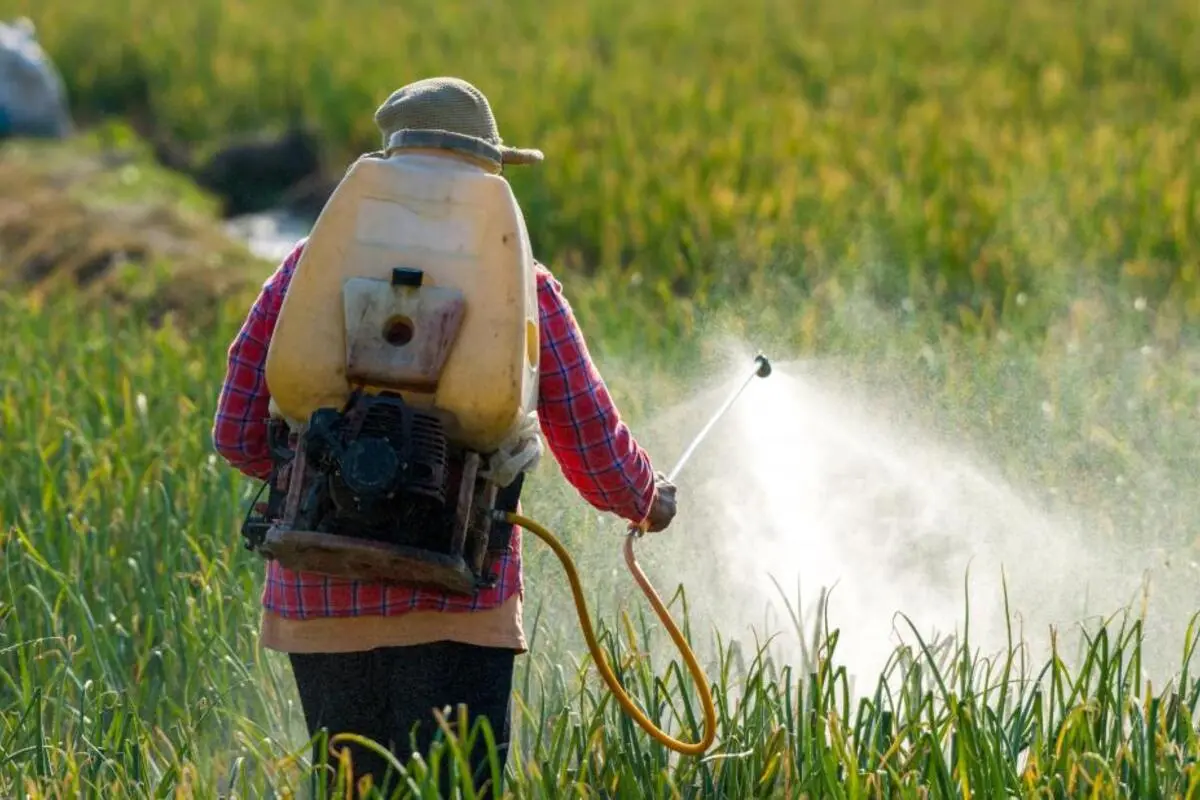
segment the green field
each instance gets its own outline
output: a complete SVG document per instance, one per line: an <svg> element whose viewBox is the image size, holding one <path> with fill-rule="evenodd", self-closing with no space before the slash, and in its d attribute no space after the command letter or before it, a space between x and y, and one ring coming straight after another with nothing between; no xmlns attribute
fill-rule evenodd
<svg viewBox="0 0 1200 800"><path fill-rule="evenodd" d="M462 75L490 95L506 142L545 149L546 164L511 174L539 256L562 277L603 372L637 433L665 469L755 347L771 353L781 368L747 408L775 412L780 441L802 437L799 385L846 392L890 429L912 432L899 472L927 469L926 451L968 456L1027 502L946 499L968 527L949 538L916 537L940 475L868 487L880 521L879 563L903 585L961 598L963 552L984 553L970 575L993 586L991 553L1020 556L1004 565L1021 607L1060 616L1087 584L1089 618L1056 634L975 624L976 614L1004 614L998 593L963 604L957 639L934 641L908 630L881 676L855 670L855 627L824 629L805 586L804 619L751 633L773 588L749 589L717 556L755 548L786 513L743 515L735 531L707 516L737 500L716 481L758 459L779 471L755 490L781 503L800 457L727 431L682 486L679 525L642 545L639 557L688 629L712 682L720 719L717 744L705 758L680 758L653 744L614 704L586 656L561 568L544 545L526 536L530 654L520 660L509 787L514 797L1195 797L1200 784L1194 616L1200 524L1200 91L1200 6L1178 0L1079 4L988 0L803 5L757 0L739 10L716 2L465 5L203 0L181 4L0 0L0 19L27 14L62 71L81 119L148 109L166 132L205 149L229 133L283 125L294 107L322 128L335 164L378 144L370 115L392 89L430 73ZM300 789L309 745L286 663L257 645L261 566L236 533L255 488L212 455L208 435L226 347L255 288L273 266L219 246L209 201L156 168L119 127L71 143L0 151L0 551L0 797L266 797ZM696 691L619 561L619 523L597 519L545 463L529 493L529 514L555 528L576 558L613 662L643 709L681 738L699 736ZM185 245L108 273L89 287L21 285L31 254L82 252L118 229L124 243L165 230ZM798 570L820 519L849 536L841 496L797 510ZM1076 550L1023 519L1066 515L1083 534ZM1149 608L1111 617L1142 570L1152 572ZM412 796L432 796L430 771L450 768L442 751L411 771ZM975 544L1012 526L1011 545ZM812 463L835 462L823 439Z"/></svg>
<svg viewBox="0 0 1200 800"><path fill-rule="evenodd" d="M370 115L395 87L428 74L456 74L472 80L492 98L505 141L542 147L546 166L513 174L538 249L558 265L602 275L598 302L624 296L630 284L643 305L659 310L649 339L687 332L695 314L734 295L778 296L781 271L790 279L793 302L862 285L889 308L908 298L919 308L988 327L1008 315L1043 326L1084 276L1178 311L1199 312L1197 211L1200 52L1195 4L1183 0L1155 2L1152 14L1134 0L1102 0L1085 4L987 0L878 4L861 1L803 4L758 0L737 14L725 3L514 4L450 8L443 3L301 2L202 0L177 6L142 0L88 6L62 0L7 0L0 8L35 19L81 110L145 101L168 131L202 144L226 132L282 123L293 104L322 128L340 160L379 144ZM620 340L623 320L604 326L605 339ZM1013 299L1022 291L1033 301L1017 310Z"/></svg>

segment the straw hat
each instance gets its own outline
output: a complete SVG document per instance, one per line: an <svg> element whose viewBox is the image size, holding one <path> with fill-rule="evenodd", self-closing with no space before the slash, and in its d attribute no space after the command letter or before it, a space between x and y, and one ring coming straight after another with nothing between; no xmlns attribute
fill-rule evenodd
<svg viewBox="0 0 1200 800"><path fill-rule="evenodd" d="M476 87L461 79L450 77L433 77L411 83L397 90L377 109L374 119L381 132L385 150L397 148L435 148L456 150L499 165L526 165L541 162L544 154L539 150L508 147L503 144L488 100Z"/></svg>

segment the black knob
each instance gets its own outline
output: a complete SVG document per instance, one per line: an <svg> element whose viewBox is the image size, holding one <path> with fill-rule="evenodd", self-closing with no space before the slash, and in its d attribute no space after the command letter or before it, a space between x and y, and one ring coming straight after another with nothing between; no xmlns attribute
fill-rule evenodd
<svg viewBox="0 0 1200 800"><path fill-rule="evenodd" d="M391 286L395 287L399 286L420 287L423 281L423 271L419 269L403 267L397 267L392 270Z"/></svg>

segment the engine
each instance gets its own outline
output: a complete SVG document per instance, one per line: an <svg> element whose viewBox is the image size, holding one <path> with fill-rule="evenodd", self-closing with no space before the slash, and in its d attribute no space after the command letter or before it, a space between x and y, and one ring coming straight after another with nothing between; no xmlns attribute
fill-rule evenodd
<svg viewBox="0 0 1200 800"><path fill-rule="evenodd" d="M454 518L456 497L447 502L451 480L450 449L441 419L407 404L398 396L383 394L376 396L357 394L344 411L328 408L313 413L305 439L305 458L309 467L322 474L323 479L311 483L299 513L316 531L346 535L435 550L448 548L448 532Z"/></svg>

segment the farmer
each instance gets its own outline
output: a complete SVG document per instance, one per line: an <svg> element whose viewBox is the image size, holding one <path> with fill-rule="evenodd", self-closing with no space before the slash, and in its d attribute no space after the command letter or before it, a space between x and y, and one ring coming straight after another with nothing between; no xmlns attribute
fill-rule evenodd
<svg viewBox="0 0 1200 800"><path fill-rule="evenodd" d="M509 707L515 656L527 650L522 621L523 580L519 535L514 528L508 551L497 561L497 585L466 599L431 590L377 585L286 570L273 560L267 566L260 637L264 646L288 654L310 733L354 732L392 749L402 764L407 760L410 730L419 722L418 747L426 753L437 726L432 711L465 703L472 717L486 717L495 735L501 758L506 758L510 733ZM568 481L595 507L661 532L675 516L675 487L659 474L622 419L593 361L559 280L539 262L536 281L540 320L540 365L538 411L540 429ZM212 435L215 449L236 468L255 479L268 480L272 465L266 437L270 397L263 370L277 315L305 243L302 239L265 283L229 350L226 378L219 397ZM420 81L396 91L374 114L385 143L394 132L405 129L437 129L475 136L500 148L503 163L526 164L542 160L541 152L503 148L487 98L467 82L443 78ZM380 786L387 763L371 750L350 745L355 777L370 773ZM478 783L487 779L487 764L480 746L470 755Z"/></svg>

